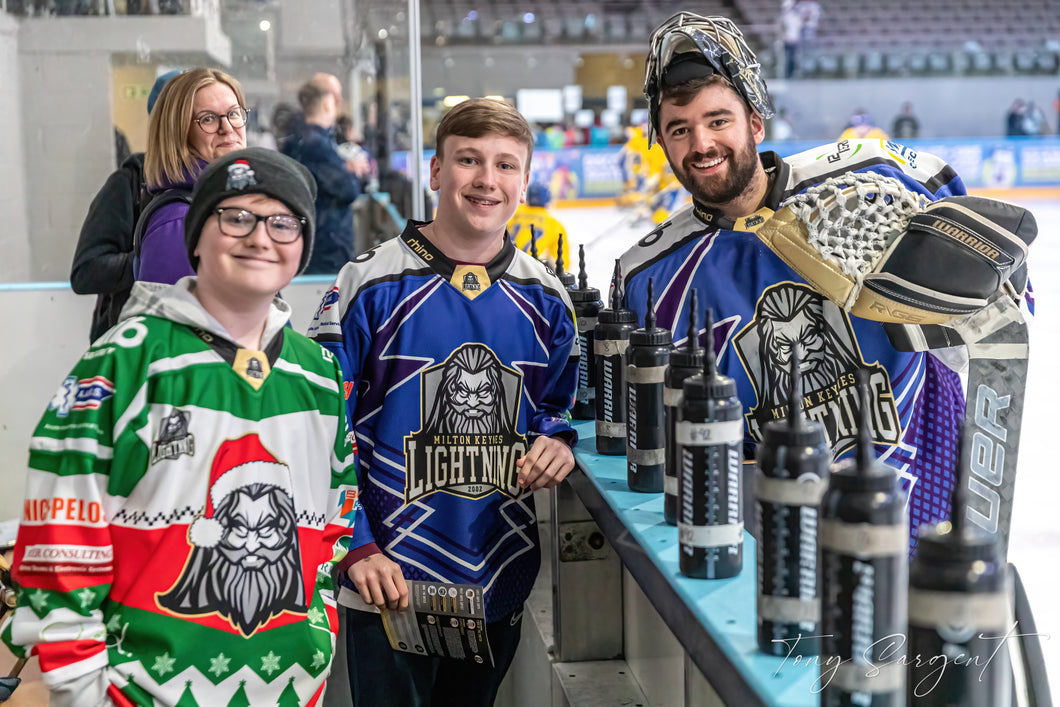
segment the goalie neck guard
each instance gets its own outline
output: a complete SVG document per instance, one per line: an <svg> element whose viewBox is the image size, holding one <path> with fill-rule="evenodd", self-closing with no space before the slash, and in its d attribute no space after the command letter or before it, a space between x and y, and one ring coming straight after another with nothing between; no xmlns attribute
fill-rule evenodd
<svg viewBox="0 0 1060 707"><path fill-rule="evenodd" d="M727 81L751 108L765 119L771 118L775 111L755 55L747 45L741 32L731 20L721 17L705 17L689 12L679 12L657 27L651 35L649 54L647 58L644 92L649 104L651 119L648 138L650 145L658 131L658 117L663 89L694 79L717 74Z"/></svg>

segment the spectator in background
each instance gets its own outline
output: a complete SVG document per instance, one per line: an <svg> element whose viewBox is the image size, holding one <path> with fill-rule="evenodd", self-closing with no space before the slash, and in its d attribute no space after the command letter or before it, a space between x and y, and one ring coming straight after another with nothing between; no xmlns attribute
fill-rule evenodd
<svg viewBox="0 0 1060 707"><path fill-rule="evenodd" d="M796 0L784 0L781 17L781 26L785 56L785 78L793 78L797 70L798 51L802 36L803 17L798 8Z"/></svg>
<svg viewBox="0 0 1060 707"><path fill-rule="evenodd" d="M1030 136L1035 136L1047 134L1049 130L1048 122L1041 108L1033 100L1026 103L1026 110L1023 116L1023 134Z"/></svg>
<svg viewBox="0 0 1060 707"><path fill-rule="evenodd" d="M82 225L73 259L70 280L72 288L77 294L96 294L97 298L90 328L90 341L93 341L117 323L120 310L127 300L133 281L133 238L138 219L145 201L144 160L145 156L143 152L130 154L108 178L93 200ZM157 77L147 100L147 111L149 116L163 88L180 71L172 71Z"/></svg>
<svg viewBox="0 0 1060 707"><path fill-rule="evenodd" d="M796 7L801 19L801 40L804 47L811 47L815 44L817 30L821 13L821 8L818 0L797 0Z"/></svg>
<svg viewBox="0 0 1060 707"><path fill-rule="evenodd" d="M274 106L270 122L270 129L276 145L276 149L282 151L284 145L293 132L298 112L294 107L289 104L281 101Z"/></svg>
<svg viewBox="0 0 1060 707"><path fill-rule="evenodd" d="M116 167L120 167L131 154L131 149L127 138L124 132L116 126L113 127L114 132Z"/></svg>
<svg viewBox="0 0 1060 707"><path fill-rule="evenodd" d="M182 277L195 274L184 246L184 221L195 180L213 160L246 146L246 124L248 112L241 86L235 78L217 69L198 68L179 75L166 85L151 116L145 160L145 176L147 191L152 197L141 215L142 242L136 279L173 284Z"/></svg>
<svg viewBox="0 0 1060 707"><path fill-rule="evenodd" d="M298 98L304 117L304 122L285 143L282 149L284 153L300 162L310 170L317 184L316 209L317 234L315 247L306 270L306 274L335 274L355 256L353 222L351 205L362 191L361 178L369 173L369 162L363 157L345 160L339 153L331 132L338 116L338 101L329 82L312 79L299 89Z"/></svg>
<svg viewBox="0 0 1060 707"><path fill-rule="evenodd" d="M884 140L888 139L887 133L877 126L873 117L863 108L859 108L854 111L845 129L841 134L837 140L840 141L851 139L879 139Z"/></svg>
<svg viewBox="0 0 1060 707"><path fill-rule="evenodd" d="M363 135L354 124L351 115L343 114L336 119L335 132L335 137L339 154L346 160L362 158L369 162L369 176L375 177L377 173L376 166L366 146Z"/></svg>
<svg viewBox="0 0 1060 707"><path fill-rule="evenodd" d="M1026 111L1026 104L1022 99L1016 98L1011 105L1006 116L1006 136L1021 136L1026 135L1024 128L1024 118Z"/></svg>
<svg viewBox="0 0 1060 707"><path fill-rule="evenodd" d="M794 129L788 117L787 108L779 108L777 114L770 122L771 132L771 139L775 142L782 142L790 140L794 138Z"/></svg>
<svg viewBox="0 0 1060 707"><path fill-rule="evenodd" d="M894 119L892 127L892 137L899 139L919 138L919 122L913 113L913 107L911 102L906 101L901 105L900 114Z"/></svg>

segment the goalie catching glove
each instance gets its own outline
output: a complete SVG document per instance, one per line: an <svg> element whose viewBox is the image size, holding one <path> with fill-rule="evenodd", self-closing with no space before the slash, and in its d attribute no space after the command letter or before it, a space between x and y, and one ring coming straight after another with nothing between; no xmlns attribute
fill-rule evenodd
<svg viewBox="0 0 1060 707"><path fill-rule="evenodd" d="M769 221L756 231L759 238L812 286L843 309L862 318L891 323L941 324L981 308L1004 287L1011 296L1021 297L1027 281L1025 258L1037 232L1033 214L1019 206L991 199L968 196L947 197L935 202L902 186L896 179L869 172L845 174L789 198Z"/></svg>

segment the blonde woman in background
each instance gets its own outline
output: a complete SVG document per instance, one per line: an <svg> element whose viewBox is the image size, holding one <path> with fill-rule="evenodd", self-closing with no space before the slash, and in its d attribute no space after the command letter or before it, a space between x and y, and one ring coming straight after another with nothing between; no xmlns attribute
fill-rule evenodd
<svg viewBox="0 0 1060 707"><path fill-rule="evenodd" d="M135 238L136 258L134 265L136 279L173 284L183 276L195 274L185 252L184 221L194 181L214 159L246 147L246 125L248 112L241 85L234 77L216 69L198 68L180 74L168 83L160 96L150 119L144 173L148 193L153 197L141 214Z"/></svg>

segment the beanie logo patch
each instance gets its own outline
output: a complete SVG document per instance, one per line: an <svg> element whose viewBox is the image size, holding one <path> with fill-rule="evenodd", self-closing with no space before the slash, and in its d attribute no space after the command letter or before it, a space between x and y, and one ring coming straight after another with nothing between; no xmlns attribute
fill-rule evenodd
<svg viewBox="0 0 1060 707"><path fill-rule="evenodd" d="M239 159L228 166L227 171L226 190L242 190L250 186L255 186L259 184L255 174L248 161L244 159Z"/></svg>

